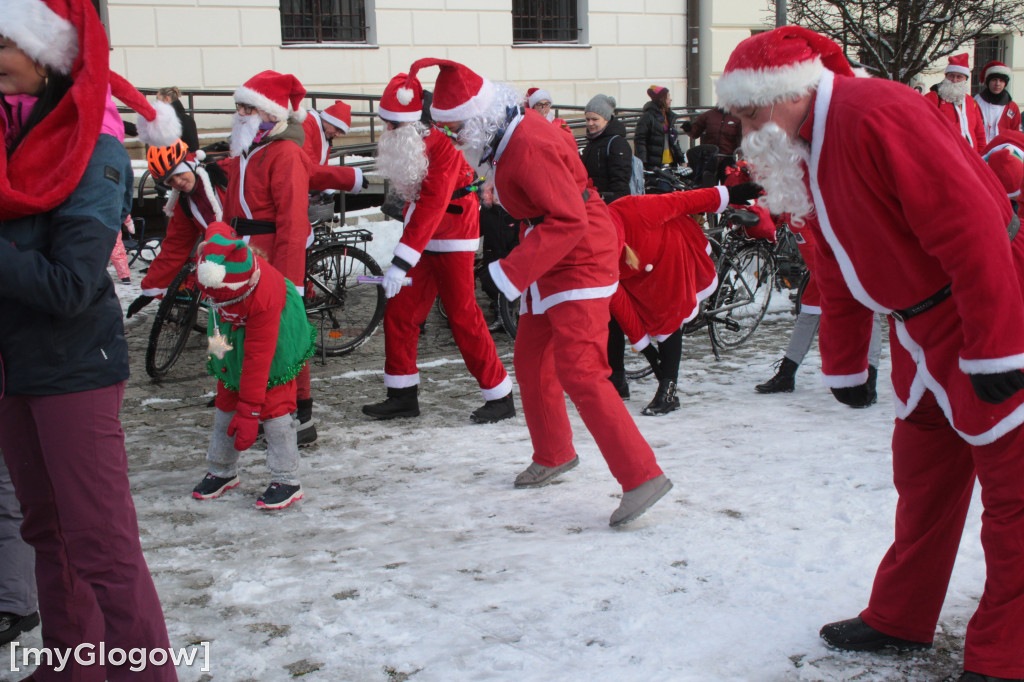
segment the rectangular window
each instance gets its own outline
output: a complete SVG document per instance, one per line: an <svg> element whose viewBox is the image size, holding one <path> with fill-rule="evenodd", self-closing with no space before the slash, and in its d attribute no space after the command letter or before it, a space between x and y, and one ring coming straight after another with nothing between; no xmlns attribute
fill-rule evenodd
<svg viewBox="0 0 1024 682"><path fill-rule="evenodd" d="M320 43L366 43L368 30L365 0L280 0L282 38L283 44Z"/></svg>
<svg viewBox="0 0 1024 682"><path fill-rule="evenodd" d="M975 43L971 83L971 94L977 94L983 85L981 81L982 70L989 62L994 61L1006 62L1006 41L1003 35L986 35L978 38Z"/></svg>
<svg viewBox="0 0 1024 682"><path fill-rule="evenodd" d="M513 26L513 44L560 43L578 43L580 39L579 4L578 0L512 0Z"/></svg>

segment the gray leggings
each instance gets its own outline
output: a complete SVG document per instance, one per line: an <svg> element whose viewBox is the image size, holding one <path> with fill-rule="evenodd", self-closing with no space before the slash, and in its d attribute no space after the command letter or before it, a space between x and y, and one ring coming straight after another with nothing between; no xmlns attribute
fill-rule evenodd
<svg viewBox="0 0 1024 682"><path fill-rule="evenodd" d="M36 611L38 607L35 574L35 556L33 548L23 541L20 532L22 516L11 479L2 455L0 455L0 612L26 616Z"/></svg>
<svg viewBox="0 0 1024 682"><path fill-rule="evenodd" d="M299 485L298 472L300 460L297 444L295 421L291 414L263 421L264 433L267 444L267 464L271 473L271 481L291 485ZM234 414L217 409L207 457L209 472L218 477L230 478L235 476L240 452L234 448L234 438L227 435L227 429Z"/></svg>
<svg viewBox="0 0 1024 682"><path fill-rule="evenodd" d="M789 343L784 356L799 365L805 357L811 346L818 331L820 320L820 314L801 312L797 317ZM881 354L881 326L879 317L876 313L873 320L868 359L869 365L878 368Z"/></svg>

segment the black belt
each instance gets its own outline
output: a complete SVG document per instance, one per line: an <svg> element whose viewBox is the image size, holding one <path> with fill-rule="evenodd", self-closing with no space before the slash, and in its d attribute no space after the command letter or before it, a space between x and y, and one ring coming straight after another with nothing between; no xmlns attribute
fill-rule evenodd
<svg viewBox="0 0 1024 682"><path fill-rule="evenodd" d="M479 190L479 185L475 183L470 184L465 186L454 191L451 197L451 201L459 199Z"/></svg>
<svg viewBox="0 0 1024 682"><path fill-rule="evenodd" d="M230 224L239 236L273 234L276 232L276 224L270 221L256 220L236 217L231 219Z"/></svg>
<svg viewBox="0 0 1024 682"><path fill-rule="evenodd" d="M931 296L916 304L904 309L891 311L891 316L895 319L903 322L930 309L951 296L951 284L948 284ZM1016 238L1020 228L1020 221L1018 216L1014 215L1007 226L1007 233L1011 242Z"/></svg>

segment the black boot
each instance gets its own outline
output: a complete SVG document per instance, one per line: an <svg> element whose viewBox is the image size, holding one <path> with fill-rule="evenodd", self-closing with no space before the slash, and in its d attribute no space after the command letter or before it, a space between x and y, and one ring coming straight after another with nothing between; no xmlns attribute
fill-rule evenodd
<svg viewBox="0 0 1024 682"><path fill-rule="evenodd" d="M651 402L643 409L642 414L648 416L654 416L666 414L679 409L680 405L679 399L675 392L675 382L670 379L663 379L659 381L659 385L655 395Z"/></svg>
<svg viewBox="0 0 1024 682"><path fill-rule="evenodd" d="M754 387L757 393L765 393L792 392L795 387L795 374L799 365L786 357L783 357L778 366L778 370L775 376L763 383Z"/></svg>
<svg viewBox="0 0 1024 682"><path fill-rule="evenodd" d="M609 379L617 391L620 397L624 400L628 400L630 397L630 390L626 379L624 370L613 370Z"/></svg>
<svg viewBox="0 0 1024 682"><path fill-rule="evenodd" d="M931 642L920 642L902 639L881 632L864 623L859 616L854 618L825 625L820 632L820 637L831 647L847 651L875 651L885 648L891 648L902 651L919 650L931 648Z"/></svg>
<svg viewBox="0 0 1024 682"><path fill-rule="evenodd" d="M867 382L869 401L866 406L874 405L877 401L877 395L876 386L878 370L875 366L869 365L868 368L868 377Z"/></svg>
<svg viewBox="0 0 1024 682"><path fill-rule="evenodd" d="M512 395L511 393L501 398L486 401L484 405L476 410L471 415L471 420L476 423L492 423L515 417L516 411Z"/></svg>
<svg viewBox="0 0 1024 682"><path fill-rule="evenodd" d="M1021 678L1002 678L980 674L980 673L966 671L958 678L958 682L1024 682Z"/></svg>
<svg viewBox="0 0 1024 682"><path fill-rule="evenodd" d="M317 433L314 421L312 416L313 400L311 398L297 400L297 411L296 415L299 422L297 429L297 443L299 447L310 445L316 442L317 438Z"/></svg>
<svg viewBox="0 0 1024 682"><path fill-rule="evenodd" d="M379 419L387 419L419 416L418 397L418 386L414 385L406 388L387 388L387 399L379 403L362 406L362 412L367 415Z"/></svg>

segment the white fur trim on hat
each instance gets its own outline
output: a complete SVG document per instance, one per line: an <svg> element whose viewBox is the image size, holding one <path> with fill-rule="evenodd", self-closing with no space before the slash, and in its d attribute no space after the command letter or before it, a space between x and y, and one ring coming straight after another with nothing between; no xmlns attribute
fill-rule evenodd
<svg viewBox="0 0 1024 682"><path fill-rule="evenodd" d="M350 129L350 125L324 111L320 112L318 112L321 119L342 131L342 132L347 134Z"/></svg>
<svg viewBox="0 0 1024 682"><path fill-rule="evenodd" d="M954 73L961 74L970 77L971 73L970 69L962 66L950 64L945 68L945 74Z"/></svg>
<svg viewBox="0 0 1024 682"><path fill-rule="evenodd" d="M286 122L290 117L293 121L302 122L306 117L308 112L301 106L295 111L291 111L286 107L279 104L262 94L243 85L236 89L233 100L237 103L248 105L271 115L279 122Z"/></svg>
<svg viewBox="0 0 1024 682"><path fill-rule="evenodd" d="M820 58L816 56L812 59L783 67L760 69L737 69L724 74L715 82L719 105L726 109L733 109L746 106L765 106L774 102L789 99L796 99L808 94L815 89L825 68Z"/></svg>
<svg viewBox="0 0 1024 682"><path fill-rule="evenodd" d="M528 106L532 108L539 102L545 100L552 101L552 98L549 92L539 87L535 92L530 95L527 101Z"/></svg>
<svg viewBox="0 0 1024 682"><path fill-rule="evenodd" d="M182 130L180 120L171 105L159 100L152 102L156 115L152 122L142 116L138 116L137 125L140 140L152 146L168 146L180 139Z"/></svg>
<svg viewBox="0 0 1024 682"><path fill-rule="evenodd" d="M52 68L62 74L70 74L79 50L77 31L71 23L51 10L43 0L3 0L0 23L0 33L17 44L17 47L34 60Z"/></svg>
<svg viewBox="0 0 1024 682"><path fill-rule="evenodd" d="M1008 79L1012 77L1012 72L1010 68L1004 65L996 65L987 69L984 74L984 81L986 81L993 76L999 75L1004 76Z"/></svg>
<svg viewBox="0 0 1024 682"><path fill-rule="evenodd" d="M435 121L462 121L472 118L485 112L495 97L495 85L489 80L482 77L482 84L478 92L468 100L451 109L444 110L431 105L431 115Z"/></svg>
<svg viewBox="0 0 1024 682"><path fill-rule="evenodd" d="M421 117L422 111L400 112L392 111L382 107L378 107L378 116L385 120L395 122L404 122L419 121Z"/></svg>

